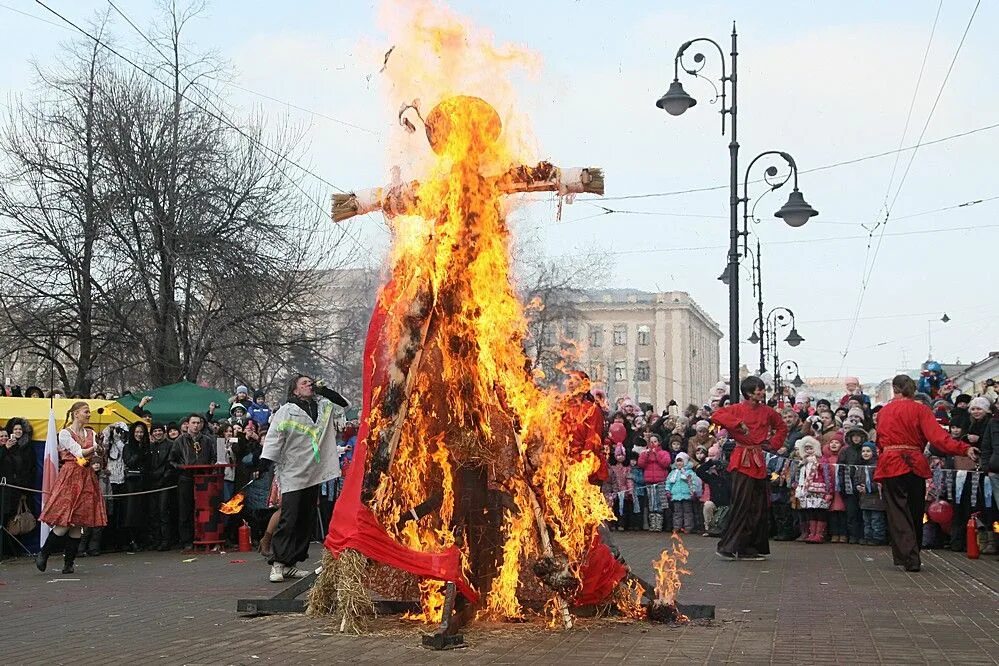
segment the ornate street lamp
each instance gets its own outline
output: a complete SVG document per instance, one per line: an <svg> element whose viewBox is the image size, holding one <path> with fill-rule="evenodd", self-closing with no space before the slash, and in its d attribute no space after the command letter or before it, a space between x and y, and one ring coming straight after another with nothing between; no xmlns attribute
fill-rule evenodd
<svg viewBox="0 0 999 666"><path fill-rule="evenodd" d="M674 78L665 94L656 102L656 106L673 116L679 116L698 103L684 89L678 77L681 68L689 75L711 81L700 74L706 62L705 54L698 52L693 55L693 64L689 67L684 61L684 55L693 44L709 43L718 51L721 67L721 90L715 89L715 100L721 99L722 134L726 134L726 116L731 116L731 132L729 145L730 165L729 181L730 197L730 217L728 269L719 280L728 277L729 299L729 366L730 390L735 396L739 383L739 282L736 278L740 256L738 244L740 235L745 235L747 230L740 231L738 224L739 203L746 203L747 199L739 196L738 185L739 170L738 166L737 113L737 32L733 21L729 67L730 73L726 72L725 52L717 42L704 36L680 44L674 59ZM817 214L805 201L797 186L798 169L788 153L769 151L754 158L750 167L761 157L772 154L779 154L789 162L794 179L794 188L787 201L775 215L792 227L800 227ZM728 85L731 84L731 106L726 104ZM776 189L786 182L790 176L771 188ZM776 170L772 166L767 173L776 175Z"/></svg>

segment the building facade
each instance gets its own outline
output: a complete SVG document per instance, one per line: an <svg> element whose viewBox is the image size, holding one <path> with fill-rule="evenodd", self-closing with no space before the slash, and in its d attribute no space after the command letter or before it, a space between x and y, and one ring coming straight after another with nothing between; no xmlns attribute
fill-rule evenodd
<svg viewBox="0 0 999 666"><path fill-rule="evenodd" d="M685 291L654 293L628 289L589 290L573 300L578 320L563 322L562 338L577 341L578 357L574 365L588 372L595 384L606 389L610 399L627 394L638 401L651 402L657 410L663 410L672 398L682 406L689 403L704 404L711 389L719 380L719 342L722 336L719 326Z"/></svg>

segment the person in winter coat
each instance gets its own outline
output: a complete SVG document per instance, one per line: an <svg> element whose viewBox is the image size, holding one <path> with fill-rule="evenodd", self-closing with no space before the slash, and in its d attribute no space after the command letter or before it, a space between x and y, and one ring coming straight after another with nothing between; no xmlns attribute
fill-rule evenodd
<svg viewBox="0 0 999 666"><path fill-rule="evenodd" d="M628 456L623 445L618 443L614 450L613 459L610 464L610 473L609 502L617 520L615 528L619 531L624 531L631 528L631 518L634 508L634 484L627 460Z"/></svg>
<svg viewBox="0 0 999 666"><path fill-rule="evenodd" d="M0 477L5 477L8 483L27 488L36 487L37 462L32 442L33 430L28 420L14 417L8 420L4 429L5 438L0 448ZM33 505L30 496L26 492L4 486L0 488L2 495L4 512L0 519L0 525L6 526L9 519L17 513L22 497L28 498L29 507ZM0 558L6 552L14 555L16 545L0 528Z"/></svg>
<svg viewBox="0 0 999 666"><path fill-rule="evenodd" d="M999 520L999 419L994 417L989 420L981 439L981 454L980 469L988 475L987 483L991 484L992 504L986 507L984 514L984 521L987 528ZM994 531L987 529L988 542L982 552L986 554L996 554L999 550L999 537Z"/></svg>
<svg viewBox="0 0 999 666"><path fill-rule="evenodd" d="M169 461L177 473L177 531L183 548L188 549L193 548L194 532L194 489L193 472L184 468L195 465L210 465L216 463L216 439L204 431L205 419L202 414L195 413L188 416L188 430L176 440L170 454Z"/></svg>
<svg viewBox="0 0 999 666"><path fill-rule="evenodd" d="M693 469L689 456L681 451L673 462L673 467L666 479L666 487L671 499L674 530L686 534L694 529L693 505L692 501L697 494L699 481Z"/></svg>
<svg viewBox="0 0 999 666"><path fill-rule="evenodd" d="M664 450L657 435L653 435L650 439L647 450L639 455L637 466L643 470L643 478L648 499L649 527L650 531L662 531L665 517L664 513L668 510L667 503L667 494L664 482L669 472L671 459L670 453Z"/></svg>
<svg viewBox="0 0 999 666"><path fill-rule="evenodd" d="M638 465L639 453L633 452L628 455L629 472L632 480L632 485L634 489L634 499L631 529L636 530L643 530L648 529L648 507L647 494L644 482L644 472Z"/></svg>
<svg viewBox="0 0 999 666"><path fill-rule="evenodd" d="M175 540L176 517L176 491L168 489L176 484L177 470L171 465L169 460L174 443L166 437L166 425L154 423L150 429L150 439L147 457L147 466L143 478L144 489L161 491L149 494L147 504L149 533L148 537L149 549L155 548L160 551L168 551Z"/></svg>
<svg viewBox="0 0 999 666"><path fill-rule="evenodd" d="M887 543L886 534L885 503L881 496L880 484L873 480L873 472L877 462L877 446L872 442L866 442L861 446L860 461L857 466L852 468L852 479L859 498L859 505L862 512L863 536L859 543L863 545L883 545Z"/></svg>
<svg viewBox="0 0 999 666"><path fill-rule="evenodd" d="M845 433L845 444L839 453L837 462L841 465L849 465L845 469L844 475L852 474L853 466L864 464L861 453L862 446L868 441L868 432L861 423L848 428ZM843 498L846 506L846 529L848 542L852 544L858 543L863 539L864 525L860 504L860 497L854 493L846 493Z"/></svg>
<svg viewBox="0 0 999 666"><path fill-rule="evenodd" d="M248 414L251 419L259 425L263 425L270 422L272 413L266 402L266 394L260 390L254 391L253 403L248 410Z"/></svg>
<svg viewBox="0 0 999 666"><path fill-rule="evenodd" d="M731 496L731 487L725 461L721 459L721 447L717 443L709 448L707 460L694 470L710 498L703 503L703 513L706 533L710 536L720 536L724 528L725 520L728 513Z"/></svg>
<svg viewBox="0 0 999 666"><path fill-rule="evenodd" d="M843 492L836 490L837 486L843 487L841 483L837 483L837 475L841 475L838 481L842 482L842 473L845 468L841 469L837 468L838 458L843 446L843 434L838 430L823 448L820 460L825 469L826 474L832 479L833 497L829 507L827 518L831 543L848 543L846 505Z"/></svg>
<svg viewBox="0 0 999 666"><path fill-rule="evenodd" d="M828 508L833 498L833 479L827 466L821 463L820 455L821 445L817 439L807 436L797 442L798 454L802 462L796 492L800 508L806 512L808 523L808 536L803 540L809 543L824 543Z"/></svg>

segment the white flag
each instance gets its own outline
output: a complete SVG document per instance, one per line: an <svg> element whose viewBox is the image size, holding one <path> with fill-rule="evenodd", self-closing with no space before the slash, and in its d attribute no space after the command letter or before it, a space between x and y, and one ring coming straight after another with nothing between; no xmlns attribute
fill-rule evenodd
<svg viewBox="0 0 999 666"><path fill-rule="evenodd" d="M55 486L59 468L59 459L57 447L57 433L54 407L50 407L50 412L43 461L42 499L41 504L43 510ZM49 526L42 521L40 531L40 545L44 545L50 530Z"/></svg>

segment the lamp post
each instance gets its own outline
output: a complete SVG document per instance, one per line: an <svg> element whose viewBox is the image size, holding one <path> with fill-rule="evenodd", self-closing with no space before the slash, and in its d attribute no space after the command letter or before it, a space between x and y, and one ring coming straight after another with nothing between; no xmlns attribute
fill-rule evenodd
<svg viewBox="0 0 999 666"><path fill-rule="evenodd" d="M760 346L760 364L759 373L762 374L767 371L766 364L766 359L769 354L775 378L775 390L779 380L779 365L780 365L777 335L778 330L790 328L791 330L784 340L790 347L797 347L805 340L796 329L796 322L794 312L784 306L778 306L769 311L765 317L759 317L755 320L753 333L747 341Z"/></svg>
<svg viewBox="0 0 999 666"><path fill-rule="evenodd" d="M710 38L700 37L681 44L674 58L674 79L666 93L657 101L656 106L677 117L696 104L696 100L685 92L678 77L681 66L687 74L697 77L705 63L705 55L699 52L693 56L694 67L690 68L683 64L684 53L694 44L704 42L712 44L719 53L721 68L721 91L716 93L716 98L721 98L722 134L726 132L726 116L731 116L731 131L729 144L730 166L729 180L730 190L730 220L728 262L729 286L729 365L730 391L734 397L739 385L739 301L738 268L740 257L738 244L739 238L745 231L740 232L738 224L738 206L746 200L738 195L738 160L739 144L737 138L737 33L734 21L731 36L730 73L726 73L726 62L724 50L717 42ZM777 153L786 158L791 165L795 179L795 188L785 205L775 214L792 227L802 226L817 212L808 205L797 188L797 169L787 153ZM726 106L726 93L731 83L731 106ZM770 150L754 158L750 166L763 156L776 153Z"/></svg>
<svg viewBox="0 0 999 666"><path fill-rule="evenodd" d="M935 320L927 320L928 342L928 351L927 360L933 360L932 343L932 325ZM942 317L938 320L946 324L950 321L950 318L945 312Z"/></svg>
<svg viewBox="0 0 999 666"><path fill-rule="evenodd" d="M799 367L796 361L788 360L781 363L776 373L776 380L778 387L782 390L784 381L788 381L796 390L805 384L800 375ZM775 389L775 393L780 400L780 393Z"/></svg>

